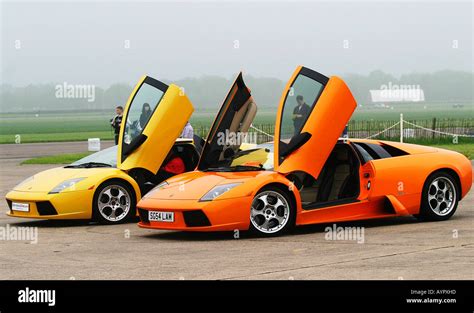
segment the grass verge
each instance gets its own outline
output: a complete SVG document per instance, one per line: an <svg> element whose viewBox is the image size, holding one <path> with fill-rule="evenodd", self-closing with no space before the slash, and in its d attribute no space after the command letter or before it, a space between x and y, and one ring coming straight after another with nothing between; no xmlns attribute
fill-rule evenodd
<svg viewBox="0 0 474 313"><path fill-rule="evenodd" d="M26 160L20 163L23 165L26 164L69 164L74 162L82 158L91 154L91 152L87 152L85 153L77 153L63 154L48 156L38 157Z"/></svg>
<svg viewBox="0 0 474 313"><path fill-rule="evenodd" d="M441 148L443 149L452 150L460 153L466 156L468 159L473 160L474 158L474 144L470 143L466 144L439 144L433 145L431 146Z"/></svg>

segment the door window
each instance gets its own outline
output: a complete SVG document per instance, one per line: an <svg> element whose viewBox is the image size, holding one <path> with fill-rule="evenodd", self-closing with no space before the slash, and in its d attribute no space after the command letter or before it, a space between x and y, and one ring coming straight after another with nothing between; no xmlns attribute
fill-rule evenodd
<svg viewBox="0 0 474 313"><path fill-rule="evenodd" d="M280 137L280 141L287 143L291 140L292 137L299 134L316 103L324 87L322 83L300 73L293 82L292 86L288 92L284 105L281 123Z"/></svg>
<svg viewBox="0 0 474 313"><path fill-rule="evenodd" d="M130 145L143 131L149 120L162 98L166 89L163 90L159 89L145 81L140 87L134 98L129 108L125 125L123 141L123 145Z"/></svg>

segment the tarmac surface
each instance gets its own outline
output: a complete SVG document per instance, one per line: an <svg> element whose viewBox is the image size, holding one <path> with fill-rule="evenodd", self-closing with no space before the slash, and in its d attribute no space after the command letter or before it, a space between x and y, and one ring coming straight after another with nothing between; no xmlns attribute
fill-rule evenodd
<svg viewBox="0 0 474 313"><path fill-rule="evenodd" d="M242 232L237 240L232 233L193 233L139 229L134 223L112 226L95 225L86 221L49 221L9 218L3 213L7 211L6 201L0 201L0 231L13 227L38 227L38 242L0 240L0 279L18 279L22 280L45 279L219 279L295 279L416 279L474 279L474 191L461 201L456 213L450 220L442 222L419 222L412 217L344 223L336 225L365 227L363 244L353 240L326 240L325 228L333 224L317 225L297 228L293 234L274 238L254 238ZM22 160L35 156L86 151L88 143L82 142L58 143L0 145L0 190L2 198L14 186L25 178L56 165L19 165ZM104 148L112 144L102 142Z"/></svg>

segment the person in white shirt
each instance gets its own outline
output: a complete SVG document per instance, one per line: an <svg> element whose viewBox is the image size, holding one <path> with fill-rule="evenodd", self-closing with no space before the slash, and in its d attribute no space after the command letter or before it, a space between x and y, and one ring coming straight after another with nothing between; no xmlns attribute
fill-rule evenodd
<svg viewBox="0 0 474 313"><path fill-rule="evenodd" d="M189 121L188 121L185 126L182 132L180 137L182 138L186 138L193 139L194 133L193 127L192 126Z"/></svg>

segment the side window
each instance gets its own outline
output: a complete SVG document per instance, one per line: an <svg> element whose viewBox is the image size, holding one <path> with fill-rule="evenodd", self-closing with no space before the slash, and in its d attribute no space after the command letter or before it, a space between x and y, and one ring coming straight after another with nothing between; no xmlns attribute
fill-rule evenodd
<svg viewBox="0 0 474 313"><path fill-rule="evenodd" d="M369 143L355 143L355 145L364 157L365 160L365 154L368 154L371 158L372 159L378 159L389 158L393 156L389 153L381 146L377 144Z"/></svg>
<svg viewBox="0 0 474 313"><path fill-rule="evenodd" d="M299 74L296 78L291 88L288 92L284 105L281 123L280 137L280 141L289 142L293 136L299 134L316 103L318 98L324 87L323 84L309 77L302 74Z"/></svg>
<svg viewBox="0 0 474 313"><path fill-rule="evenodd" d="M374 159L360 144L356 143L354 143L354 145L357 149L361 156L362 156L364 163L368 162Z"/></svg>
<svg viewBox="0 0 474 313"><path fill-rule="evenodd" d="M384 159L382 158L388 158L392 157L384 148L379 145L375 144L367 144L371 150L372 148L372 150L377 154L378 158Z"/></svg>
<svg viewBox="0 0 474 313"><path fill-rule="evenodd" d="M154 87L144 82L136 94L131 104L127 115L127 119L125 125L124 137L123 142L128 145L141 134L152 114L158 105L164 93L163 91Z"/></svg>

